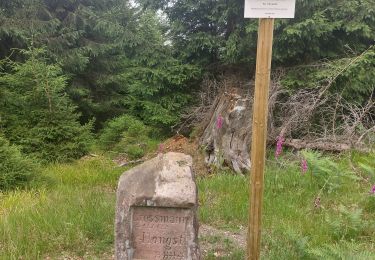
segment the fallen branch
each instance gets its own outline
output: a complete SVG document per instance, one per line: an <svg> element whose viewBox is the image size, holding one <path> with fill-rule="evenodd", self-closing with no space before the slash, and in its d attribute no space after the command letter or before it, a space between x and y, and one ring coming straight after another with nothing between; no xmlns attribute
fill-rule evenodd
<svg viewBox="0 0 375 260"><path fill-rule="evenodd" d="M284 145L285 143L285 146L291 147L298 150L305 149L310 149L335 152L341 152L353 149L363 152L368 152L371 150L369 149L360 147L352 146L351 144L345 143L339 143L331 141L310 141L298 139L286 139Z"/></svg>

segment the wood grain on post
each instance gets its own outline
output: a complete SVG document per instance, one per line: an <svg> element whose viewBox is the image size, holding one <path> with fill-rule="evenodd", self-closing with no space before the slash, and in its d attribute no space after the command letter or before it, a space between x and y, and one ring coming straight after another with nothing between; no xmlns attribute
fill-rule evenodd
<svg viewBox="0 0 375 260"><path fill-rule="evenodd" d="M262 215L263 193L263 187L266 147L268 110L268 104L271 66L273 37L274 19L268 18L261 18L259 22L257 57L254 100L253 109L252 134L251 155L251 164L252 162L250 181L250 198L249 219L247 245L247 260L257 260L260 258L261 238L261 223Z"/></svg>

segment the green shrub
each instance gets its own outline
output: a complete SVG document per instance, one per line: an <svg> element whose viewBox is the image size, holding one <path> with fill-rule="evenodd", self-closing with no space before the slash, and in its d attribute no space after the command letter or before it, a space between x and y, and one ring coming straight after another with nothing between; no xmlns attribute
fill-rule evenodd
<svg viewBox="0 0 375 260"><path fill-rule="evenodd" d="M23 156L17 147L9 145L9 142L5 138L0 136L0 191L8 190L13 189L17 187L23 187L35 176L36 166L31 160Z"/></svg>
<svg viewBox="0 0 375 260"><path fill-rule="evenodd" d="M125 153L128 155L129 159L137 159L143 157L145 155L145 151L140 146L134 145L130 145L125 149Z"/></svg>
<svg viewBox="0 0 375 260"><path fill-rule="evenodd" d="M116 154L124 154L130 159L137 159L143 157L146 152L152 150L156 145L157 141L149 137L152 133L151 128L145 125L139 120L129 115L123 115L109 121L106 126L103 130L99 138L99 145L103 150L111 151Z"/></svg>
<svg viewBox="0 0 375 260"><path fill-rule="evenodd" d="M117 145L124 137L124 133L128 132L132 135L144 135L146 132L146 127L140 121L133 117L129 115L123 115L113 119L108 122L102 131L99 138L99 144L101 148L106 149L111 149Z"/></svg>

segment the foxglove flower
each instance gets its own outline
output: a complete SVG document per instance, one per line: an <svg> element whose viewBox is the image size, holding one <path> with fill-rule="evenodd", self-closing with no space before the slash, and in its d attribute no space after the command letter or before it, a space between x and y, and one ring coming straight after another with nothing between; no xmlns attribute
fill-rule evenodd
<svg viewBox="0 0 375 260"><path fill-rule="evenodd" d="M371 190L370 193L370 194L375 195L375 185L374 185Z"/></svg>
<svg viewBox="0 0 375 260"><path fill-rule="evenodd" d="M280 156L281 154L283 145L285 141L284 137L280 135L277 139L277 144L276 148L275 155L276 158Z"/></svg>
<svg viewBox="0 0 375 260"><path fill-rule="evenodd" d="M307 160L303 159L301 161L301 168L302 174L305 174L307 172L308 168Z"/></svg>
<svg viewBox="0 0 375 260"><path fill-rule="evenodd" d="M221 129L223 126L224 119L220 114L217 119L216 124L217 129Z"/></svg>

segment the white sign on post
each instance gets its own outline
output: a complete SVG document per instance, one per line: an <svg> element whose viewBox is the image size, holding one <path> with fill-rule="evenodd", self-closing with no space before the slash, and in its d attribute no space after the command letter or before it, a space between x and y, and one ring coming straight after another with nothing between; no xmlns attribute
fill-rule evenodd
<svg viewBox="0 0 375 260"><path fill-rule="evenodd" d="M245 0L245 18L294 18L295 12L295 4L296 0Z"/></svg>

